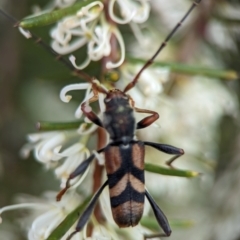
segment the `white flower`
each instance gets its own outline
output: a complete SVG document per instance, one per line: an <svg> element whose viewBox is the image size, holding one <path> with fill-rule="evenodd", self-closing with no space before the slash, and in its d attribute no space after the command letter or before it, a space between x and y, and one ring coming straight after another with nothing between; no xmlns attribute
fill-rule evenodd
<svg viewBox="0 0 240 240"><path fill-rule="evenodd" d="M52 44L53 49L57 51L58 53L62 54L66 54L75 50L81 47L88 42L89 39L92 39L93 31L97 23L96 19L98 19L103 8L103 4L98 1L90 4L80 9L77 14L66 18L60 22L58 24L56 28L52 30L51 35L54 40ZM68 45L74 36L79 38L74 40L74 42L70 44L72 45ZM93 12L92 7L94 10Z"/></svg>
<svg viewBox="0 0 240 240"><path fill-rule="evenodd" d="M21 203L0 208L0 218L6 211L21 210L31 210L27 217L21 218L19 221L24 228L28 226L28 240L46 240L52 232L77 206L81 205L82 199L76 192L72 191L66 193L60 202L55 201L56 192L46 192L41 199L27 195L21 195L17 200ZM104 211L107 221L102 225L96 220L93 214L90 216L92 225L93 227L91 237L86 238L86 225L81 232L75 234L71 240L81 240L85 239L90 240L103 240L120 239L121 235L126 237L130 240L141 239L144 234L151 232L140 225L133 228L121 229L119 232L119 229L112 219L109 198L109 193L106 188L100 197L100 201ZM75 230L76 224L74 224L65 234L60 240L64 240Z"/></svg>
<svg viewBox="0 0 240 240"><path fill-rule="evenodd" d="M79 65L76 64L75 57L71 55L70 60L76 68L81 69L85 68L91 61L97 61L107 56L111 53L111 36L114 35L119 43L121 58L116 63L108 62L105 67L109 69L118 67L123 63L125 56L125 46L121 34L115 25L108 23L103 13L104 4L99 1L95 1L82 8L74 15L67 17L58 23L57 27L52 30L51 35L53 39L52 46L53 49L60 54L68 54L80 48L85 45L87 45L87 57L83 63ZM141 0L137 3L131 0L117 1L119 6L120 12L123 18L123 19L118 18L114 13L113 9L115 4L115 0L109 1L109 14L113 21L122 24L133 22L131 23L142 23L148 19L150 8L148 1L144 0ZM135 29L137 27L131 26Z"/></svg>
<svg viewBox="0 0 240 240"><path fill-rule="evenodd" d="M82 161L86 159L90 156L90 152L85 146L90 134L97 129L97 125L93 124L86 130L86 124L90 121L85 118L85 123L81 124L78 130L73 131L55 131L29 134L28 139L29 143L25 144L21 150L22 157L27 158L32 150L37 161L38 161L45 165L48 168L55 168L55 173L57 178L61 180L61 187L64 187L67 180L69 176L79 165ZM69 102L71 98L71 95L66 95L69 91L87 89L84 99L76 111L75 115L79 118L82 116L82 111L80 107L83 102L88 102L93 97L93 93L91 87L92 84L88 83L82 83L78 84L72 84L65 87L61 90L60 95L61 100L65 102ZM83 175L75 178L71 181L71 185L78 186L82 181L85 177L88 171L88 169ZM100 113L105 112L105 107L103 102L104 94L100 93L98 101L99 103ZM97 153L96 158L101 160Z"/></svg>
<svg viewBox="0 0 240 240"><path fill-rule="evenodd" d="M116 63L108 62L106 66L108 68L112 68L120 66L123 62L125 57L125 48L122 37L117 28L108 24L102 15L101 17L99 12L92 14L90 14L84 10L87 7L83 8L74 16L66 18L61 22L59 22L57 27L53 30L51 35L53 39L52 48L57 52L61 54L67 54L72 52L78 49L87 44L87 57L83 64L77 65L75 61L75 57L71 55L70 60L77 69L82 69L86 67L91 61L97 61L104 57L109 55L111 51L111 45L110 43L111 35L114 34L119 43L121 55L120 59ZM103 8L102 2L95 2L97 3ZM96 18L99 18L100 24L97 24Z"/></svg>
<svg viewBox="0 0 240 240"><path fill-rule="evenodd" d="M45 240L58 225L64 220L66 216L76 208L81 203L81 199L79 195L72 192L65 195L59 203L55 201L56 192L46 192L42 199L34 199L29 196L21 197L21 203L0 208L0 217L3 212L9 211L11 210L30 209L31 213L28 217L28 219L22 219L21 222L26 228L25 223L30 221L32 222L31 226L28 231L28 240ZM60 239L65 240L68 235L73 231L74 231L74 227L70 227L69 231ZM79 240L83 239L82 237L82 233L75 235L71 240ZM25 202L30 200L30 202L26 203Z"/></svg>
<svg viewBox="0 0 240 240"><path fill-rule="evenodd" d="M87 45L87 56L84 62L79 65L76 64L75 56L71 56L70 60L77 69L83 69L92 61L97 61L107 56L111 53L111 39L114 35L118 43L120 50L120 59L116 62L112 62L110 61L106 63L106 68L109 69L119 67L123 62L125 58L125 45L122 36L115 23L120 24L124 24L129 23L134 33L138 39L141 34L139 29L136 24L143 23L149 18L150 6L147 0L140 0L136 1L130 0L110 0L108 6L108 17L104 9L104 4L100 1L94 1L83 7L74 15L68 16L58 22L56 27L52 29L51 33L52 41L52 48L59 54L63 55L71 53L86 45ZM70 6L74 4L76 0L56 0L51 4L50 4L46 10L42 11L42 13L51 11L56 8L62 8ZM119 11L122 17L120 19L114 12L115 1L118 3ZM31 38L31 33L27 30L19 28L22 34L27 38ZM40 9L38 9L36 15L40 15L41 13ZM110 15L112 22L107 21Z"/></svg>
<svg viewBox="0 0 240 240"><path fill-rule="evenodd" d="M86 89L86 92L85 97L81 103L80 104L75 113L75 117L77 118L81 118L83 113L81 109L81 106L83 102L87 102L87 104L89 104L88 102L94 95L93 91L92 90L92 84L90 83L81 83L77 84L71 84L66 86L61 90L60 95L60 99L64 102L68 102L71 100L72 96L71 95L67 95L66 96L67 92L75 90L81 90ZM100 111L100 113L103 113L105 111L105 107L103 99L104 99L104 94L100 93L98 93L98 100ZM101 84L96 80L93 80L97 82L97 84ZM103 85L100 86L104 88L107 90ZM80 127L79 131L82 133ZM89 132L88 130L86 134L90 133ZM84 121L88 122L90 121L86 120ZM94 126L96 126L95 124Z"/></svg>
<svg viewBox="0 0 240 240"><path fill-rule="evenodd" d="M55 0L54 4L56 7L63 8L70 6L76 2L76 0Z"/></svg>
<svg viewBox="0 0 240 240"><path fill-rule="evenodd" d="M47 167L50 167L52 162L51 162L54 156L54 150L60 146L61 146L67 141L67 137L65 133L64 132L56 131L51 131L53 132L49 132L37 133L29 134L28 137L29 144L27 144L22 148L21 152L21 156L25 158L29 156L31 150L35 151L34 152L35 159L47 165ZM73 135L77 135L75 134L73 133Z"/></svg>
<svg viewBox="0 0 240 240"><path fill-rule="evenodd" d="M214 144L217 139L218 135L216 131L219 121L223 115L234 115L237 110L237 103L236 98L233 93L228 90L222 83L215 80L197 76L190 79L190 81L180 85L175 97L168 101L170 105L162 105L159 109L160 114L162 113L161 125L163 129L161 134L168 139L171 143L176 144L178 141L184 149L189 153L199 156L204 151L204 156L209 159L214 158L217 146Z"/></svg>
<svg viewBox="0 0 240 240"><path fill-rule="evenodd" d="M65 184L69 176L79 165L79 164L90 156L89 150L82 144L80 143L75 143L75 144L66 149L62 152L57 151L61 149L56 149L55 154L55 158L53 158L54 161L64 159L64 163L55 169L55 173L58 179L61 179L61 188L65 188ZM88 168L83 175L75 178L71 181L71 185L75 184L74 188L75 187L81 183L87 174L89 168Z"/></svg>
<svg viewBox="0 0 240 240"><path fill-rule="evenodd" d="M40 162L44 164L48 168L55 168L55 173L57 178L61 180L61 187L64 187L67 179L71 172L77 168L80 163L88 157L90 153L83 143L77 142L64 149L61 153L60 151L62 146L66 145L72 140L80 137L77 131L68 134L63 132L57 132L37 133L28 135L29 143L25 144L21 150L21 155L26 158L32 150L34 151L35 159ZM88 171L86 171L83 175L76 178L71 182L74 184L79 185L85 177Z"/></svg>
<svg viewBox="0 0 240 240"><path fill-rule="evenodd" d="M135 103L135 107L143 109L147 109L155 111L157 107L158 109L159 104L162 100L161 95L164 94L164 85L169 79L170 69L166 67L150 67L143 72L140 77L136 85L128 92L131 97ZM120 81L116 83L118 89L123 89L131 81L141 68L141 65L124 64L121 68L122 77ZM141 113L136 113L135 115L136 121L140 121L144 115ZM155 127L159 127L159 120L156 120L150 127L156 131Z"/></svg>
<svg viewBox="0 0 240 240"><path fill-rule="evenodd" d="M124 24L132 22L130 21L137 23L142 23L146 21L148 19L150 11L150 5L147 0L140 0L136 1L130 0L110 0L109 5L109 14L112 19L117 23L120 24ZM114 8L115 2L117 2L120 8L120 13L122 17L122 19L119 18L114 12Z"/></svg>
<svg viewBox="0 0 240 240"><path fill-rule="evenodd" d="M135 102L136 103L136 107L154 109L158 104L160 97L164 90L164 85L169 79L170 69L166 67L150 67L141 74L135 87L130 90L129 93ZM126 64L121 68L122 75L122 79L119 81L118 86L122 90L134 77L139 71L143 66L139 64L136 65Z"/></svg>

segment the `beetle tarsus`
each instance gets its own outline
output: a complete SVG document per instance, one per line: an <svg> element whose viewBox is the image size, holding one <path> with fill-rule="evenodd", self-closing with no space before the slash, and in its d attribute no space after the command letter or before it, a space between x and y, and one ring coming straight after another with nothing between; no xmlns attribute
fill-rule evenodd
<svg viewBox="0 0 240 240"><path fill-rule="evenodd" d="M70 188L70 182L71 178L68 178L66 182L65 188L64 188L58 193L56 197L56 201L61 201L62 196L64 195L66 191Z"/></svg>

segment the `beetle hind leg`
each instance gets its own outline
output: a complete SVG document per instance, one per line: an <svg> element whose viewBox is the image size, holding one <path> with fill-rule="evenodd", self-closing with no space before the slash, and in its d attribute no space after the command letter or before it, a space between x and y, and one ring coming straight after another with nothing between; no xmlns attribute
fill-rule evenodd
<svg viewBox="0 0 240 240"><path fill-rule="evenodd" d="M172 231L169 224L167 219L165 215L159 207L151 196L148 192L149 191L145 190L145 195L147 198L152 208L157 221L160 227L163 229L164 233L154 234L150 235L146 235L145 234L144 239L148 239L156 237L168 237L170 236Z"/></svg>
<svg viewBox="0 0 240 240"><path fill-rule="evenodd" d="M71 233L66 240L70 240L74 235L82 230L86 224L90 217L93 211L97 201L104 188L108 185L108 180L105 181L105 182L99 189L96 193L91 200L89 204L85 210L82 214L79 219L76 227L74 232Z"/></svg>

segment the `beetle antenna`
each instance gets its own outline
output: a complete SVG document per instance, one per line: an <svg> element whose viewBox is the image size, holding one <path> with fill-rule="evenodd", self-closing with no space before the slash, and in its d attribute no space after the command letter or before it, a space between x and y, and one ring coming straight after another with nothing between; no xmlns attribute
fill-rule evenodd
<svg viewBox="0 0 240 240"><path fill-rule="evenodd" d="M1 8L0 7L0 11L2 15L3 15L8 19L14 23L18 22L18 20L6 12Z"/></svg>
<svg viewBox="0 0 240 240"><path fill-rule="evenodd" d="M45 42L39 37L31 31L31 33L29 30L19 27L19 21L15 18L6 12L1 8L0 9L0 13L3 15L12 22L14 23L14 27L18 27L24 31L34 42L43 48L47 51L51 53L57 60L63 64L75 75L91 83L93 83L93 81L95 78L96 77L92 77L84 72L78 69L75 69L71 62L62 55L59 54L55 51Z"/></svg>
<svg viewBox="0 0 240 240"><path fill-rule="evenodd" d="M136 75L132 81L126 86L123 92L125 93L130 90L130 89L134 87L143 71L147 68L152 64L154 60L157 56L167 44L167 43L172 37L182 24L184 21L189 15L192 11L201 1L202 0L195 0L197 1L193 2L191 6L187 12L183 17L177 24L173 29L167 36L165 40L161 43L159 47L152 57L147 61Z"/></svg>

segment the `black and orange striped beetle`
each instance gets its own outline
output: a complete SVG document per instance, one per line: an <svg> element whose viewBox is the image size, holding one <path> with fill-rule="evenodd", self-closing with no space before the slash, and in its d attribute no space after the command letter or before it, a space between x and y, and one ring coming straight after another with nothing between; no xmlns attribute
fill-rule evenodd
<svg viewBox="0 0 240 240"><path fill-rule="evenodd" d="M147 61L131 82L127 85L123 91L116 89L106 90L95 81L91 80L93 90L97 93L87 103L92 103L98 99L97 92L102 93L106 95L104 101L106 108L102 122L85 101L80 107L87 118L100 127L105 128L110 137L110 141L107 146L97 151L99 153L104 153L105 157L105 164L107 175L107 179L93 197L77 223L76 230L66 240L70 240L72 236L83 229L89 218L100 195L105 187L109 185L110 199L113 218L120 228L128 227L137 225L142 217L145 197L146 196L153 210L155 216L164 233L157 236L170 236L171 230L167 218L158 206L145 188L144 181L144 167L145 145L150 146L165 153L175 155L166 163L169 165L184 153L184 150L170 145L143 141L134 140L135 130L144 128L150 125L159 118L158 113L150 110L136 108L132 99L126 92L135 86L141 74L153 61L160 52L166 45L168 41L195 7L199 4L201 0L196 0L191 6L187 12L181 20L169 34L153 56ZM65 188L61 190L57 196L59 202L62 196L70 186L70 180L85 172L89 165L95 159L95 154L93 154L80 164L75 171L71 173L66 183ZM144 118L140 121L136 123L133 115L134 111L142 113L146 113L151 115ZM148 238L157 237L154 235L144 237Z"/></svg>
<svg viewBox="0 0 240 240"><path fill-rule="evenodd" d="M66 240L70 240L77 232L81 231L88 221L98 199L104 188L109 185L110 199L113 218L120 228L128 227L137 225L141 219L143 212L145 196L148 200L153 210L155 217L164 233L156 235L145 236L145 239L160 236L170 236L171 230L167 218L145 188L144 171L144 166L145 146L149 146L165 153L175 155L166 163L171 166L172 162L185 153L184 150L173 146L164 144L135 140L135 131L147 127L157 120L159 116L157 112L145 109L135 108L133 99L126 93L135 86L142 72L150 65L151 65L156 57L166 45L169 40L194 8L202 1L200 0L195 0L187 12L180 21L169 34L151 58L147 61L134 78L122 91L118 89L112 89L108 91L100 85L89 76L83 72L74 68L68 61L45 44L40 38L31 33L31 38L48 50L77 75L83 77L92 84L95 95L86 102L82 103L81 108L85 116L95 124L105 129L108 133L110 137L110 141L108 145L96 152L105 154L105 164L107 175L107 179L95 194L87 207L81 216L77 224L76 229ZM81 163L70 175L66 183L65 188L60 191L57 196L57 201L60 201L65 192L70 188L70 180L84 173L90 164L95 159L95 154L93 154ZM88 104L98 100L98 93L102 93L106 95L104 102L106 106L102 122L92 110ZM136 123L133 112L146 113L151 115ZM16 20L0 9L0 12L12 21Z"/></svg>

